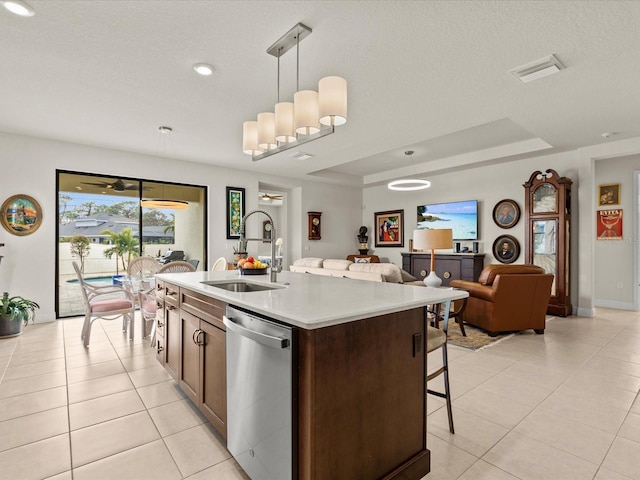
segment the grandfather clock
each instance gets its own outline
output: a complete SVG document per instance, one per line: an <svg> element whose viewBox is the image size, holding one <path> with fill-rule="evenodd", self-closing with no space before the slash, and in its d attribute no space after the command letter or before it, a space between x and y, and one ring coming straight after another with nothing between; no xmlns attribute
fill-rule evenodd
<svg viewBox="0 0 640 480"><path fill-rule="evenodd" d="M566 316L572 313L570 293L570 247L571 197L572 180L566 177L560 177L554 169L548 169L543 173L539 171L534 172L524 185L525 191L526 238L525 253L526 262L540 266L548 273L554 274L551 296L547 311L551 315Z"/></svg>

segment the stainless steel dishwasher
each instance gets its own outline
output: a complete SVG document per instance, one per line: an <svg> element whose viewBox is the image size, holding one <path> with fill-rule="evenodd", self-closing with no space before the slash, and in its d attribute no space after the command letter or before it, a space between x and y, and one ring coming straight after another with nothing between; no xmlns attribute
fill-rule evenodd
<svg viewBox="0 0 640 480"><path fill-rule="evenodd" d="M223 321L226 327L227 392L227 448L252 480L291 480L293 473L293 373L292 369L294 342L292 328L228 305Z"/></svg>

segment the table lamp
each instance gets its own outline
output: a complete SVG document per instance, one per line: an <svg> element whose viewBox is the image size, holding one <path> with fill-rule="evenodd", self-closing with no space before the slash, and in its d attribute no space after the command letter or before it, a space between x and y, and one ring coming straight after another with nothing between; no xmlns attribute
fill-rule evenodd
<svg viewBox="0 0 640 480"><path fill-rule="evenodd" d="M413 243L414 249L424 251L431 250L431 262L429 275L423 280L427 287L439 287L443 281L436 275L435 268L435 254L434 250L439 249L448 249L453 247L452 229L422 229L413 231Z"/></svg>

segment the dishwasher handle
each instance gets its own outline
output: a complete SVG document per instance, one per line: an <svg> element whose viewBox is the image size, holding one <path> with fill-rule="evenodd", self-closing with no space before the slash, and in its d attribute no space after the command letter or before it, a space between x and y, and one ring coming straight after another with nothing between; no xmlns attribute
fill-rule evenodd
<svg viewBox="0 0 640 480"><path fill-rule="evenodd" d="M268 335L243 327L226 316L223 316L223 323L227 328L235 333L253 340L266 346L274 348L285 349L289 347L290 343L290 339Z"/></svg>

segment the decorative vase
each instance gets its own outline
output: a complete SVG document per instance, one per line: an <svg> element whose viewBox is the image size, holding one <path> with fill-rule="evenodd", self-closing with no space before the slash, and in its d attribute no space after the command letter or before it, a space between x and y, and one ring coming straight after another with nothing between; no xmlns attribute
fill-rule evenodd
<svg viewBox="0 0 640 480"><path fill-rule="evenodd" d="M18 319L11 319L10 315L2 315L0 318L0 338L4 338L13 337L21 334L23 327L23 321Z"/></svg>

